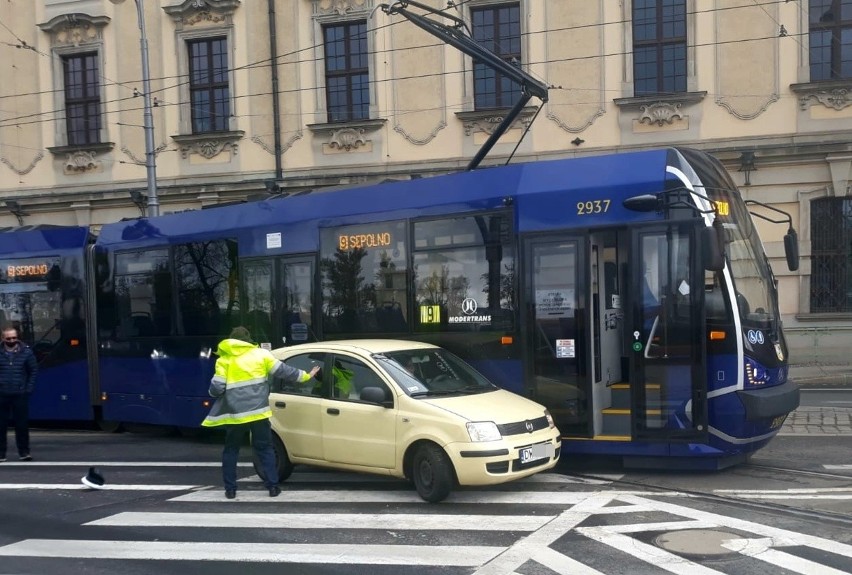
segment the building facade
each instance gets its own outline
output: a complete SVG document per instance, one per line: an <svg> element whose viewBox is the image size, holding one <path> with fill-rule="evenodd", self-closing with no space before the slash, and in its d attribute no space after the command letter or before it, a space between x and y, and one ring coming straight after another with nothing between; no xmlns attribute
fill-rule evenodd
<svg viewBox="0 0 852 575"><path fill-rule="evenodd" d="M519 86L397 15L387 15L378 0L138 0L6 0L0 8L0 207L0 226L51 224L93 226L143 214L154 183L160 214L324 186L422 177L464 169L520 96ZM784 262L782 237L788 228L757 221L780 286L782 312L794 361L845 361L852 339L852 5L846 0L772 1L726 0L424 0L420 2L466 23L472 38L550 86L547 102L531 100L484 161L486 165L674 145L692 146L715 154L733 174L744 195L790 213L801 243L801 269L790 273ZM150 106L146 106L140 31L147 41Z"/></svg>

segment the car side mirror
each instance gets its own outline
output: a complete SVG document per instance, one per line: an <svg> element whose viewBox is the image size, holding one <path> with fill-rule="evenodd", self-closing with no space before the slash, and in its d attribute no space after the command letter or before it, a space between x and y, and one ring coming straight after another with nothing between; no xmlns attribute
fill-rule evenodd
<svg viewBox="0 0 852 575"><path fill-rule="evenodd" d="M393 406L392 402L387 400L385 390L380 387L364 387L360 393L360 400L365 402L378 404L387 408Z"/></svg>

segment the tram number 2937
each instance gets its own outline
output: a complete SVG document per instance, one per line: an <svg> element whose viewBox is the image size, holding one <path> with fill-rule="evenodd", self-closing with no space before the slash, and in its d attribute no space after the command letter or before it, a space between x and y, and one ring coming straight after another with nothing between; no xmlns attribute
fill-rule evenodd
<svg viewBox="0 0 852 575"><path fill-rule="evenodd" d="M554 448L552 444L546 443L548 444L538 444L526 447L520 449L520 463L522 464L531 462L546 458L552 458L554 455Z"/></svg>

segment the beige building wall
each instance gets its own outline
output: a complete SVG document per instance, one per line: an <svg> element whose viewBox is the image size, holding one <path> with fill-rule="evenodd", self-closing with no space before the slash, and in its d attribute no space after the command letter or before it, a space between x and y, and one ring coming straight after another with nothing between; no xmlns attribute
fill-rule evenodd
<svg viewBox="0 0 852 575"><path fill-rule="evenodd" d="M474 110L472 60L398 16L388 17L374 0L143 0L149 50L158 197L161 213L197 208L265 193L270 183L286 191L394 178L421 177L464 168L503 117L501 112ZM725 163L747 198L767 202L791 214L801 242L802 266L794 273L785 268L782 237L787 227L757 222L779 282L782 312L794 353L817 358L845 354L852 343L852 315L810 313L810 202L820 197L847 197L852 169L852 81L809 83L807 2L755 3L751 0L688 0L688 92L652 97L633 97L631 0L520 0L524 68L550 86L549 97L534 122L535 98L486 159L483 165L544 159L673 145L693 146L711 152ZM132 200L130 191L146 192L145 148L139 28L134 0L116 4L109 0L8 0L0 3L0 52L0 226L17 226L19 217L2 207L2 201L17 201L25 213L22 223L98 225L143 213ZM366 20L369 31L370 119L357 122L327 123L322 25L356 19ZM214 36L227 38L232 112L227 132L192 135L186 42ZM101 72L102 144L69 147L65 129L61 57L82 52L96 52ZM470 7L498 4L506 0L468 0L453 14L468 21ZM747 175L739 170L742 151L755 152L755 168ZM446 7L444 0L425 0L437 9Z"/></svg>

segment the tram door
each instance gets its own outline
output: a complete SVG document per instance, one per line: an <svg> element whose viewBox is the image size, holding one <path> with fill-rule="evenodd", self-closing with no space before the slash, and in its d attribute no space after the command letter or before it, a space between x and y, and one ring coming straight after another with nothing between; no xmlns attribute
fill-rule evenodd
<svg viewBox="0 0 852 575"><path fill-rule="evenodd" d="M633 232L632 255L630 259L632 306L632 325L627 326L631 369L632 423L634 439L695 440L707 434L705 357L702 335L704 331L704 277L694 226L687 224L674 224L666 227L644 228Z"/></svg>
<svg viewBox="0 0 852 575"><path fill-rule="evenodd" d="M556 238L539 238L531 240L525 245L526 283L527 380L533 383L535 399L549 408L562 435L590 436L593 417L590 401L590 338L586 335L590 322L588 307L588 247L583 236L560 236Z"/></svg>
<svg viewBox="0 0 852 575"><path fill-rule="evenodd" d="M241 289L244 313L243 318L255 341L262 346L272 348L317 340L313 327L314 260L309 258L275 257L247 260L242 263L241 276Z"/></svg>

